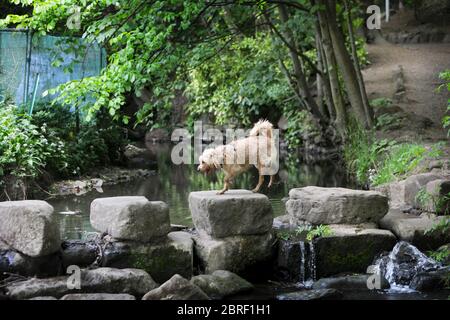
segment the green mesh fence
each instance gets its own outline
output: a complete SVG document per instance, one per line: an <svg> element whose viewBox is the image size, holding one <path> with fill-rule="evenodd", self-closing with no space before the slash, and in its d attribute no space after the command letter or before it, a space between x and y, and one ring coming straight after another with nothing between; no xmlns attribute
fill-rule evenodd
<svg viewBox="0 0 450 320"><path fill-rule="evenodd" d="M85 43L82 39L72 39L69 43L68 38L51 36L39 36L27 31L9 30L1 30L0 35L0 100L11 99L18 104L30 104L39 74L39 81L37 86L36 101L43 101L53 98L49 96L42 97L43 92L67 81L98 75L106 63L106 56L103 50L98 45ZM76 47L76 54L69 49Z"/></svg>

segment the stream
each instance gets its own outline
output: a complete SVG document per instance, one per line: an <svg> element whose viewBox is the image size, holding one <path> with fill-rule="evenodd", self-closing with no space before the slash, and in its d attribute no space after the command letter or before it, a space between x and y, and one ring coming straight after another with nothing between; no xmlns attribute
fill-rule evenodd
<svg viewBox="0 0 450 320"><path fill-rule="evenodd" d="M151 161L155 162L157 168L154 175L144 179L103 187L101 192L94 190L80 196L72 195L53 198L47 200L59 214L61 237L65 239L84 239L89 232L95 231L90 225L89 219L90 205L94 199L103 197L124 196L144 196L151 200L160 200L169 204L171 223L192 227L192 221L188 206L188 197L190 192L202 190L217 190L222 188L222 173L214 174L206 176L196 171L196 165L174 165L171 160L171 144L150 144L146 147L151 151L152 157ZM287 196L291 188L310 185L326 187L343 187L348 186L345 170L337 167L335 163L327 162L313 165L301 164L298 159L280 159L280 171L277 176L275 185L267 190L268 176L261 192L267 195L271 202L275 216L283 215L285 210L282 199ZM232 189L252 189L257 183L257 170L253 167L251 170L237 177Z"/></svg>

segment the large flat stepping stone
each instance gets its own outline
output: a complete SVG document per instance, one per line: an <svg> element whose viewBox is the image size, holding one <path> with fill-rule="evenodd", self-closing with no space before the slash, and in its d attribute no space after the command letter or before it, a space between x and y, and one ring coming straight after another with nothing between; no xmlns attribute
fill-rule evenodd
<svg viewBox="0 0 450 320"><path fill-rule="evenodd" d="M56 252L60 249L60 232L57 218L52 206L45 201L31 200L13 201L0 202L0 239L12 248L19 252L31 257L39 257L49 255Z"/></svg>
<svg viewBox="0 0 450 320"><path fill-rule="evenodd" d="M169 208L163 201L150 201L146 198L141 196L127 196L125 197L120 197L100 198L96 199L91 203L90 218L91 225L98 231L107 233L113 237L119 239L146 242L166 236L170 230Z"/></svg>
<svg viewBox="0 0 450 320"><path fill-rule="evenodd" d="M338 188L305 187L290 190L289 195L289 199L286 204L286 209L289 215L292 225L301 224L305 221L314 224L355 224L371 222L376 224L388 211L388 198L380 193L373 191L367 191Z"/></svg>
<svg viewBox="0 0 450 320"><path fill-rule="evenodd" d="M222 195L217 195L215 191L207 191L191 192L189 196L189 207L191 212L194 225L200 234L209 235L215 238L221 238L238 235L252 235L263 234L269 232L272 226L273 218L273 211L269 199L264 195L245 190L231 190Z"/></svg>

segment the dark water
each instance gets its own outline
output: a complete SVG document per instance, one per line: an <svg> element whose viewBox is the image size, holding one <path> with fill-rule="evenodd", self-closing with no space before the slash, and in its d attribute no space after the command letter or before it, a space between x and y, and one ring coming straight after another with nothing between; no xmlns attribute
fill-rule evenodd
<svg viewBox="0 0 450 320"><path fill-rule="evenodd" d="M77 239L84 238L87 232L95 231L90 227L89 216L90 204L95 198L117 196L145 196L150 200L162 200L169 204L171 223L191 226L192 222L188 206L188 196L191 191L208 190L217 190L222 188L222 173L214 174L207 176L197 172L195 165L177 165L173 164L170 157L172 144L149 144L147 146L153 159L157 164L156 174L144 179L112 186L104 186L102 193L94 190L81 196L70 196L48 199L48 202L54 206L56 212L60 213L61 234L64 239ZM267 190L268 176L261 192L267 195L271 201L275 216L284 214L284 206L282 199L287 196L290 189L309 185L329 187L342 186L347 186L346 175L345 171L334 163L325 163L313 165L302 164L293 157L286 158L280 160L280 169L276 179L276 184ZM257 171L253 167L251 170L238 177L232 188L253 189L257 182ZM66 214L69 212L79 212L76 214Z"/></svg>

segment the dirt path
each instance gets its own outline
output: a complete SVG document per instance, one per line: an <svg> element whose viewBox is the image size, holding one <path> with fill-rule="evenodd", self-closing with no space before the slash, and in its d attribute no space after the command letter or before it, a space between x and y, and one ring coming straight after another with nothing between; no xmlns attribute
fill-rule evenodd
<svg viewBox="0 0 450 320"><path fill-rule="evenodd" d="M377 98L388 98L393 100L395 104L407 112L411 112L420 116L430 118L433 122L433 126L421 133L424 139L439 140L446 139L446 131L442 129L441 120L446 112L449 95L446 89L439 93L435 89L444 82L438 78L439 73L446 69L450 69L450 43L393 44L385 40L382 36L378 35L373 44L367 45L371 65L363 71L367 90L370 100ZM396 84L395 75L399 73L400 65L403 71L405 92L401 98L396 97ZM401 135L401 132L395 132L394 135ZM399 31L404 31L400 24ZM391 32L394 26L389 25ZM404 131L409 131L406 126Z"/></svg>

